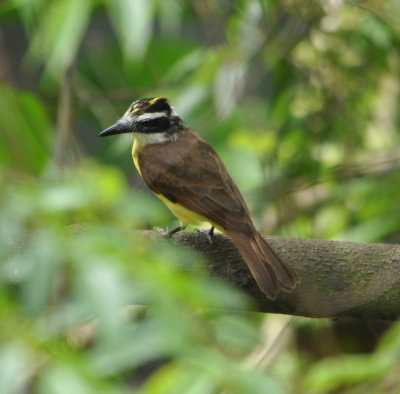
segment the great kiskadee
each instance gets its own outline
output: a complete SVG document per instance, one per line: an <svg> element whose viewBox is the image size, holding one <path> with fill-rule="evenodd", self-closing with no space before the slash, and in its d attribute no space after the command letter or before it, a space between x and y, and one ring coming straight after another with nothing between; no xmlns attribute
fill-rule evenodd
<svg viewBox="0 0 400 394"><path fill-rule="evenodd" d="M99 134L101 137L131 132L134 136L132 152L134 164L148 186L168 207L181 223L177 230L183 229L189 224L197 224L205 221L211 224L210 236L215 227L232 238L239 252L249 268L259 287L268 298L275 299L280 290L291 292L299 280L294 271L281 259L257 231L254 226L244 199L214 149L194 130L185 126L182 120L168 102L166 98L157 97L134 101L119 121Z"/></svg>

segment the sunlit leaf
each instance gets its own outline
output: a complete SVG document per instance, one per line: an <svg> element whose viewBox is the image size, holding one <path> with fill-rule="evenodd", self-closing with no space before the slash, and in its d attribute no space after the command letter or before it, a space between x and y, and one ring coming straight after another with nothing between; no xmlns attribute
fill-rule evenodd
<svg viewBox="0 0 400 394"><path fill-rule="evenodd" d="M232 61L221 65L215 78L214 85L215 104L218 113L221 118L224 118L231 114L244 87L244 80L246 73L246 68L240 61Z"/></svg>
<svg viewBox="0 0 400 394"><path fill-rule="evenodd" d="M153 30L152 22L153 16L153 0L146 1L140 0L107 0L106 4L109 10L113 25L118 35L125 56L129 59L139 59L143 57L150 41Z"/></svg>
<svg viewBox="0 0 400 394"><path fill-rule="evenodd" d="M92 385L90 381L86 380L84 376L80 374L76 368L72 365L59 363L53 365L44 372L43 379L39 382L40 392L46 394L66 394L72 392L78 394L87 394L96 393L97 391Z"/></svg>
<svg viewBox="0 0 400 394"><path fill-rule="evenodd" d="M89 22L90 13L92 8L92 1L68 0L57 0L46 4L46 12L41 13L41 19L39 27L35 32L30 50L30 56L34 58L38 61L46 64L47 70L54 76L58 76L64 72L71 64L78 52L83 35Z"/></svg>
<svg viewBox="0 0 400 394"><path fill-rule="evenodd" d="M32 360L30 353L24 346L16 344L8 344L0 347L0 363L1 367L0 372L0 388L1 392L9 394L21 394L26 392L29 375L29 364Z"/></svg>

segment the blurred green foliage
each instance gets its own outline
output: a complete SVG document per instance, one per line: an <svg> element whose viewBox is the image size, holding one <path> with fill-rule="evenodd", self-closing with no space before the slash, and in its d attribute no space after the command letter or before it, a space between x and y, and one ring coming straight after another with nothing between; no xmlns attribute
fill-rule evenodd
<svg viewBox="0 0 400 394"><path fill-rule="evenodd" d="M377 344L375 353L362 353L364 346L326 346L341 339L332 323L298 319L286 328L293 340L278 335L267 356L255 365L248 362L266 339L274 337L279 317L235 312L249 302L234 289L205 275L196 255L163 241L155 251L134 230L159 226L173 226L171 214L149 194L133 168L130 157L131 136L99 141L96 134L115 121L134 99L159 95L168 97L188 124L203 134L219 152L246 197L259 228L265 232L290 236L371 242L376 241L395 242L399 240L400 134L399 98L400 92L400 7L397 0L338 1L262 0L215 1L175 0L7 0L0 3L0 393L206 393L224 390L232 393L339 392L399 392L399 325L394 325Z"/></svg>

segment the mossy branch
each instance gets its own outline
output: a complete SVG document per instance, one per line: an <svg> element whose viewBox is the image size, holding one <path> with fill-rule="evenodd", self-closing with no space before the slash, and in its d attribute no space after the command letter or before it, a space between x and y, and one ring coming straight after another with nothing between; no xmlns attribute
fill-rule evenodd
<svg viewBox="0 0 400 394"><path fill-rule="evenodd" d="M276 301L269 300L260 291L230 238L221 234L216 234L213 245L209 245L205 234L195 232L181 232L173 235L173 241L191 248L204 255L210 274L225 279L241 289L252 297L260 311L314 317L327 317L331 318L346 317L393 320L400 317L400 245L388 244L372 244L275 237L266 237L266 239L281 257L295 269L302 281L292 293L280 293ZM148 231L146 236L155 237L155 233Z"/></svg>

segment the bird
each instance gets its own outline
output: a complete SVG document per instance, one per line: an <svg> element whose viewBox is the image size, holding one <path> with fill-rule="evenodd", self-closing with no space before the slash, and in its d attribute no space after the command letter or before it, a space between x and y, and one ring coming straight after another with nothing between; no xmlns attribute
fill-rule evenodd
<svg viewBox="0 0 400 394"><path fill-rule="evenodd" d="M147 185L165 204L180 221L180 226L168 233L171 234L184 229L188 224L195 225L206 222L212 226L207 235L211 241L215 227L231 238L261 291L271 300L275 300L280 291L291 292L300 280L292 268L282 260L256 229L251 218L246 202L215 150L200 134L186 125L165 97L154 97L134 101L122 117L114 124L101 132L98 136L103 137L126 133L132 133L134 137L132 155L135 166Z"/></svg>

